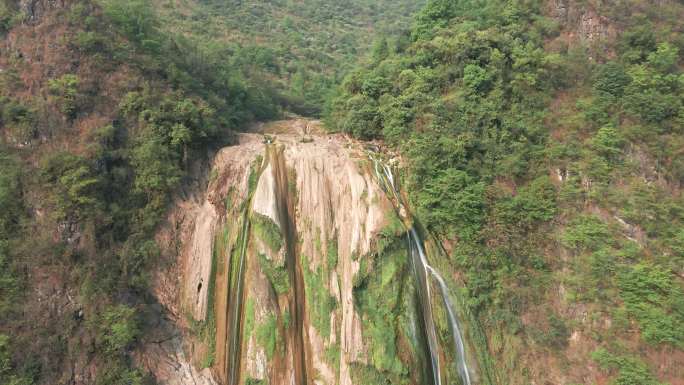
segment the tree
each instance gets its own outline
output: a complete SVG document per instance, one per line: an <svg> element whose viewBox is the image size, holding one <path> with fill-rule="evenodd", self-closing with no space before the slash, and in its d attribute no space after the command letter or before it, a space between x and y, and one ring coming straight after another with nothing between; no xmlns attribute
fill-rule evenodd
<svg viewBox="0 0 684 385"><path fill-rule="evenodd" d="M98 332L98 340L101 342L108 353L114 355L123 353L136 339L140 333L140 326L135 309L125 305L114 305L106 308L101 317L96 320L97 324L95 326Z"/></svg>
<svg viewBox="0 0 684 385"><path fill-rule="evenodd" d="M68 118L72 119L75 118L78 106L77 101L79 80L78 76L71 74L67 74L58 78L49 80L48 85L50 93L56 97L58 101L60 111L65 114Z"/></svg>
<svg viewBox="0 0 684 385"><path fill-rule="evenodd" d="M10 347L11 339L6 335L0 333L0 383L8 385L32 385L33 383L30 378L19 376L16 374L11 361L11 345Z"/></svg>
<svg viewBox="0 0 684 385"><path fill-rule="evenodd" d="M20 177L20 172L18 164L9 156L3 153L0 147L0 241L6 238L15 225L22 206L19 183Z"/></svg>
<svg viewBox="0 0 684 385"><path fill-rule="evenodd" d="M155 37L157 25L157 21L152 8L148 1L141 0L103 0L105 15L120 28L123 33L137 43L141 43Z"/></svg>
<svg viewBox="0 0 684 385"><path fill-rule="evenodd" d="M86 218L96 210L101 208L101 203L100 187L102 182L86 159L67 152L60 152L51 155L44 159L41 165L41 173L43 180L53 188L53 197L55 201L57 216L63 219L67 217Z"/></svg>
<svg viewBox="0 0 684 385"><path fill-rule="evenodd" d="M428 179L425 186L418 195L417 203L420 215L435 231L449 235L457 235L461 238L469 238L475 235L480 229L484 221L484 210L485 206L484 197L485 186L464 172L453 168L439 171L436 177Z"/></svg>
<svg viewBox="0 0 684 385"><path fill-rule="evenodd" d="M416 40L429 38L438 28L442 28L447 26L449 21L456 15L456 11L459 9L457 0L430 0L427 4L416 17L413 28L413 38Z"/></svg>

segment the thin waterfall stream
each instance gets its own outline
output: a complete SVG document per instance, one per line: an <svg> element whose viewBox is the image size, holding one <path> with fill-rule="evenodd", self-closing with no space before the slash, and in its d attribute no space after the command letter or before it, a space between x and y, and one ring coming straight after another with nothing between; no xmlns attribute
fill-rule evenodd
<svg viewBox="0 0 684 385"><path fill-rule="evenodd" d="M465 347L461 327L449 294L449 290L444 280L438 271L430 265L423 245L423 241L413 225L409 226L405 224L407 228L407 235L412 264L417 283L417 288L422 309L428 346L434 377L434 385L441 385L442 381L437 340L433 314L432 313L430 276L434 278L446 309L457 359L456 366L463 385L472 385L470 372L465 355ZM376 175L380 181L383 188L388 187L396 202L398 214L406 219L409 214L406 206L403 202L395 183L395 179L390 166L381 162L370 153L370 159L374 164Z"/></svg>

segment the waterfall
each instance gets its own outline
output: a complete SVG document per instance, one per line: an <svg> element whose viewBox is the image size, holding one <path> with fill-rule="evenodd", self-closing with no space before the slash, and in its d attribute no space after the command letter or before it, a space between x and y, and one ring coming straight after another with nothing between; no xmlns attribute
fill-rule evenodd
<svg viewBox="0 0 684 385"><path fill-rule="evenodd" d="M409 231L408 239L412 265L414 274L416 279L420 305L421 305L423 318L431 361L434 380L434 385L441 385L441 376L438 347L436 332L432 312L430 286L428 272L423 256L422 247L419 243L412 238Z"/></svg>
<svg viewBox="0 0 684 385"><path fill-rule="evenodd" d="M457 359L456 366L463 385L473 385L470 376L470 370L466 362L464 341L459 321L449 294L449 290L444 280L438 271L430 265L423 247L423 242L414 226L407 227L407 235L413 268L417 283L419 296L424 319L429 350L433 371L435 385L441 385L439 357L437 349L437 341L431 305L430 276L435 279L447 313ZM378 160L370 153L370 158L374 165L376 175L385 191L390 190L400 211L406 207L402 201L391 168Z"/></svg>
<svg viewBox="0 0 684 385"><path fill-rule="evenodd" d="M441 292L448 315L454 341L454 344L458 353L458 370L464 385L471 385L470 373L465 358L465 349L460 326L454 310L454 307L451 301L447 285L439 273L434 269L428 265L427 266L437 281Z"/></svg>

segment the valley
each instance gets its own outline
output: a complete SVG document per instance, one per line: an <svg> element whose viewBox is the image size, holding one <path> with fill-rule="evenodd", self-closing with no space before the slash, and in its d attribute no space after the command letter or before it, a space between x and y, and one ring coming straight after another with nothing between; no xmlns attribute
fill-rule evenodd
<svg viewBox="0 0 684 385"><path fill-rule="evenodd" d="M674 0L491 0L272 0L0 0L0 385L684 385L684 23L684 3Z"/></svg>

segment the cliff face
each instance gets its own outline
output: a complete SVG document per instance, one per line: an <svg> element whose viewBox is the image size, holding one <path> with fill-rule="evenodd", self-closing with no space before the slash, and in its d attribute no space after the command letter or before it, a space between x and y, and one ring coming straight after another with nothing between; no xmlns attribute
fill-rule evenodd
<svg viewBox="0 0 684 385"><path fill-rule="evenodd" d="M264 130L276 135L241 134L238 145L225 148L215 156L206 192L201 196L179 202L158 238L170 254L178 251L175 267L158 276L156 295L182 329L187 330L186 348L193 365L211 367L214 380L223 384L254 383L288 384L292 383L341 384L363 383L379 373L421 383L427 373L416 311L412 303L414 294L406 251L405 234L390 202L378 183L366 153L361 147L342 136L307 134L318 130L316 122L291 121L272 124ZM393 289L371 294L369 285ZM156 364L148 361L146 366L155 371ZM170 377L164 373L156 373L159 378Z"/></svg>

